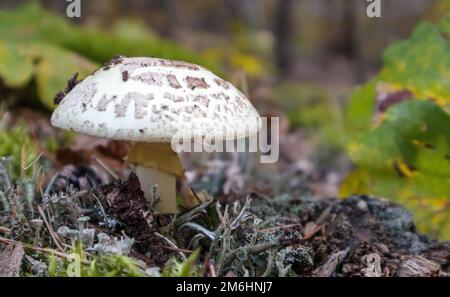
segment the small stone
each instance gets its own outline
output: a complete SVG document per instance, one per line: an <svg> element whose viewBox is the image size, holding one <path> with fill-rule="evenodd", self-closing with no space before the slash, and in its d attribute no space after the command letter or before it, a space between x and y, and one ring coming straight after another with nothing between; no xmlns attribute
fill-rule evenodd
<svg viewBox="0 0 450 297"><path fill-rule="evenodd" d="M62 237L68 237L69 231L70 229L66 226L62 226L57 229L57 234Z"/></svg>
<svg viewBox="0 0 450 297"><path fill-rule="evenodd" d="M359 210L366 212L368 211L368 205L366 201L362 200L361 200L357 202L357 205L356 205Z"/></svg>

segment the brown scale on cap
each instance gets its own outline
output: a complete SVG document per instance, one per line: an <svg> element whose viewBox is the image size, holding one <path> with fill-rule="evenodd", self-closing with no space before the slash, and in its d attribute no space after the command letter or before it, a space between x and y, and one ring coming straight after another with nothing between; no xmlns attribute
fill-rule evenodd
<svg viewBox="0 0 450 297"><path fill-rule="evenodd" d="M164 94L164 98L170 100L174 102L182 102L186 100L181 96L177 96L171 93L167 92L165 93Z"/></svg>
<svg viewBox="0 0 450 297"><path fill-rule="evenodd" d="M129 76L128 71L123 71L122 74L122 79L125 83L127 81Z"/></svg>
<svg viewBox="0 0 450 297"><path fill-rule="evenodd" d="M149 58L145 57L137 58L127 58L121 56L122 60L116 64L122 63L121 68L120 66L121 71L126 70L132 72L138 68L147 67L171 67L196 71L200 70L199 66L189 63L181 61L165 60L161 59Z"/></svg>
<svg viewBox="0 0 450 297"><path fill-rule="evenodd" d="M161 74L154 72L144 72L146 73L139 74L131 77L131 79L138 81L140 81L149 85L163 86L163 83Z"/></svg>
<svg viewBox="0 0 450 297"><path fill-rule="evenodd" d="M223 100L227 102L227 103L230 101L230 97L224 93L222 92L214 94L213 94L210 96L217 100Z"/></svg>
<svg viewBox="0 0 450 297"><path fill-rule="evenodd" d="M214 79L215 83L219 86L220 86L226 90L228 90L230 88L230 84L224 80L219 78L215 78L217 79Z"/></svg>
<svg viewBox="0 0 450 297"><path fill-rule="evenodd" d="M197 71L201 69L196 65L182 61L166 60L159 60L160 64L160 66L173 67L178 68L182 68L190 70Z"/></svg>
<svg viewBox="0 0 450 297"><path fill-rule="evenodd" d="M204 96L200 95L198 96L196 96L193 101L196 102L198 102L206 107L210 107L209 106L210 99Z"/></svg>
<svg viewBox="0 0 450 297"><path fill-rule="evenodd" d="M109 97L107 95L103 95L99 102L98 103L96 109L99 111L105 111L110 102L116 102L114 101L118 98L117 97L116 95Z"/></svg>
<svg viewBox="0 0 450 297"><path fill-rule="evenodd" d="M120 104L115 104L115 113L116 117L125 117L129 106L134 101L135 108L135 112L134 117L137 119L142 119L147 113L146 107L147 108L150 100L153 100L154 97L153 94L144 95L136 92L129 93L122 99Z"/></svg>
<svg viewBox="0 0 450 297"><path fill-rule="evenodd" d="M197 88L201 88L205 89L209 88L209 85L206 83L204 78L200 78L188 76L188 77L185 78L188 88L192 89L193 90Z"/></svg>
<svg viewBox="0 0 450 297"><path fill-rule="evenodd" d="M168 81L170 86L176 89L180 88L182 87L178 80L177 79L174 75L169 74L168 76L167 74L167 79Z"/></svg>

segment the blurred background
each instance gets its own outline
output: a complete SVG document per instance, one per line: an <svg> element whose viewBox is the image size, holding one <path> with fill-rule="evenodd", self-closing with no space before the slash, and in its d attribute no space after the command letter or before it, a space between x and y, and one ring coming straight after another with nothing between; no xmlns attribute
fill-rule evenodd
<svg viewBox="0 0 450 297"><path fill-rule="evenodd" d="M65 19L74 23L111 29L120 21L126 20L144 26L149 33L175 41L179 44L207 58L221 55L223 51L236 51L237 57L232 57L227 66L234 70L244 69L248 75L260 77L276 77L280 80L288 80L337 84L352 84L366 81L380 66L381 53L391 42L408 36L418 21L425 19L437 20L443 14L436 0L410 0L382 1L382 19L371 19L366 16L367 1L361 0L226 0L221 1L207 0L182 1L170 0L98 0L96 1L81 1L81 18ZM40 0L41 5L64 18L69 2L58 0ZM1 0L0 7L9 9L31 2L26 0ZM249 62L244 59L248 56Z"/></svg>
<svg viewBox="0 0 450 297"><path fill-rule="evenodd" d="M382 18L369 18L366 14L367 1L363 0L197 0L190 1L160 0L81 0L81 18L67 18L66 11L69 2L61 0L26 1L22 0L0 0L0 85L2 108L5 112L3 126L11 126L20 121L26 121L34 139L44 139L37 150L46 152L46 157L59 166L92 163L90 156L94 153L101 156L109 166L120 172L123 164L119 161L124 154L113 145L81 136L75 136L52 130L48 122L55 93L64 88L68 79L77 71L83 78L100 65L119 54L130 56L154 56L191 62L203 65L230 81L247 94L262 116L280 116L281 157L276 164L254 164L246 158L233 156L222 159L215 156L185 156L188 183L198 190L205 190L222 199L226 199L232 194L250 190L270 196L289 195L311 195L315 197L334 197L339 195L341 185L347 174L355 168L347 147L358 131L351 130L363 122L366 130L373 122L375 103L358 99L354 102L368 102L367 108L355 105L358 109L349 112L350 100L356 87L374 79L383 67L383 57L388 46L409 37L420 22L438 23L447 11L446 0L382 0ZM397 191L373 191L388 195ZM446 214L441 220L447 221L448 212L439 212ZM393 176L397 174L389 164ZM348 189L340 193L354 193ZM109 149L99 149L99 144ZM373 91L373 85L369 85L369 91ZM393 186L384 189L398 189Z"/></svg>

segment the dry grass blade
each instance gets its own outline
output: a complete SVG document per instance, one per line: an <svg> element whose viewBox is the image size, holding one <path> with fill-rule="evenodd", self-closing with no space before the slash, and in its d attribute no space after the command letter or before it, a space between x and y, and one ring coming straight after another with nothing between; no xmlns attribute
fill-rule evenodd
<svg viewBox="0 0 450 297"><path fill-rule="evenodd" d="M119 179L118 175L114 173L112 169L107 166L102 160L94 155L90 157L93 159L91 160L93 160L114 179L116 180Z"/></svg>

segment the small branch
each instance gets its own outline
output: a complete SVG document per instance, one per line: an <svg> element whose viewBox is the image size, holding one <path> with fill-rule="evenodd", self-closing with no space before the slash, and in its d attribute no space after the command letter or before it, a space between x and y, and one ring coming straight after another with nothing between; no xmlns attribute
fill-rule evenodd
<svg viewBox="0 0 450 297"><path fill-rule="evenodd" d="M56 250L48 248L43 248L24 243L22 242L0 237L0 243L7 244L15 244L19 243L22 244L25 249L27 249L45 253L50 254L52 254L61 258L68 259L69 255L63 252ZM89 263L88 261L81 259L81 263L88 265Z"/></svg>
<svg viewBox="0 0 450 297"><path fill-rule="evenodd" d="M3 233L10 233L11 231L11 229L4 227L0 226L0 232Z"/></svg>
<svg viewBox="0 0 450 297"><path fill-rule="evenodd" d="M274 241L276 242L268 242L251 246L247 246L238 248L230 252L225 259L225 264L227 264L231 262L236 256L239 252L245 252L251 254L258 254L263 252L274 247L276 247L280 246L280 242Z"/></svg>
<svg viewBox="0 0 450 297"><path fill-rule="evenodd" d="M273 227L260 230L260 232L267 233L268 233L279 230L280 229L287 229L298 226L300 226L302 225L297 223L295 224L290 224L286 225L278 226Z"/></svg>
<svg viewBox="0 0 450 297"><path fill-rule="evenodd" d="M188 253L194 253L192 252L194 251L190 250L179 248L168 246L163 246L163 248L169 251L177 252Z"/></svg>
<svg viewBox="0 0 450 297"><path fill-rule="evenodd" d="M213 263L209 263L209 269L211 278L212 277L217 277L217 274L214 267Z"/></svg>
<svg viewBox="0 0 450 297"><path fill-rule="evenodd" d="M179 249L175 243L174 243L168 238L161 234L157 232L154 233L154 234L167 242L172 248ZM186 256L182 253L184 252L179 251L178 252L183 259L186 260Z"/></svg>
<svg viewBox="0 0 450 297"><path fill-rule="evenodd" d="M266 269L262 275L262 277L269 277L272 272L272 270L274 263L275 253L271 252L269 252L269 256L268 257Z"/></svg>
<svg viewBox="0 0 450 297"><path fill-rule="evenodd" d="M39 204L37 207L38 211L43 219L46 226L53 240L60 251L62 251L64 250L59 241L59 237L55 232L52 227L49 223L41 206Z"/></svg>
<svg viewBox="0 0 450 297"><path fill-rule="evenodd" d="M115 180L119 179L119 177L99 158L94 155L90 157L93 159L91 160L93 160Z"/></svg>

